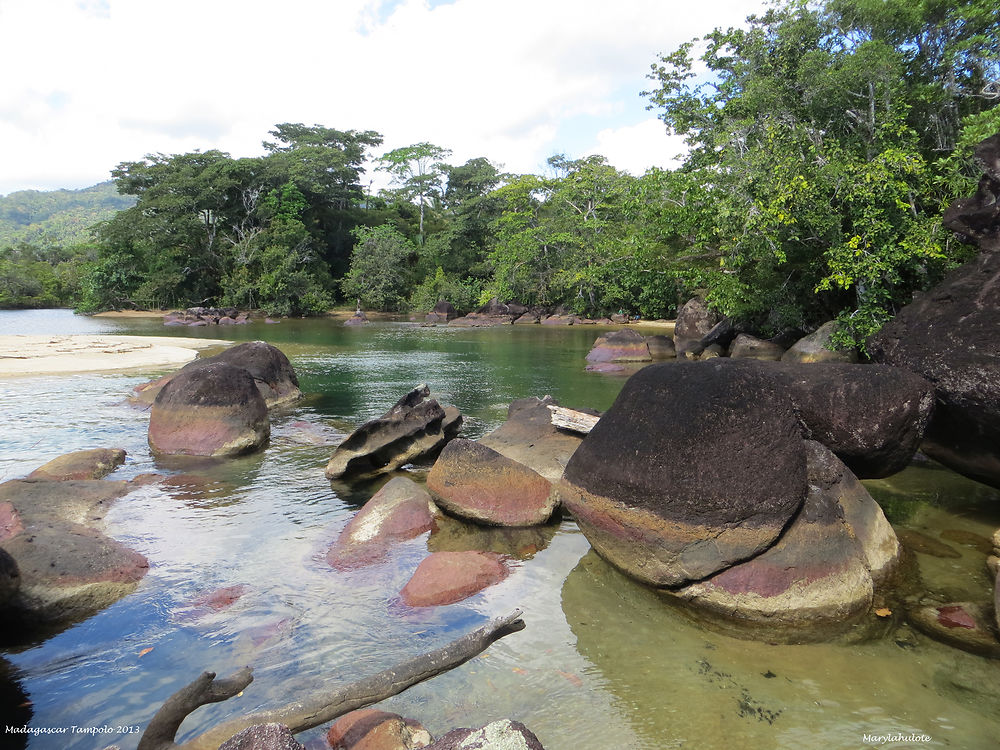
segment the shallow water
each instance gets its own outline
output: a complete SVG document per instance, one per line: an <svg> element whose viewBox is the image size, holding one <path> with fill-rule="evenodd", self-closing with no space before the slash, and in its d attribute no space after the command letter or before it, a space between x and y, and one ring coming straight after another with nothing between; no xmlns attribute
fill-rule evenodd
<svg viewBox="0 0 1000 750"><path fill-rule="evenodd" d="M797 647L742 641L698 626L655 592L627 580L597 557L571 521L529 535L496 535L490 545L517 555L508 580L460 604L426 610L403 607L397 595L428 547L424 537L401 546L387 561L360 571L336 572L323 561L324 550L375 486L332 485L322 477L331 444L354 425L383 411L420 381L467 414L467 434L477 436L501 422L511 399L549 393L566 405L608 407L624 381L583 371L583 357L598 332L592 329L448 329L389 324L353 329L311 320L229 329L164 328L151 321L129 321L120 332L264 338L281 347L293 361L308 398L275 417L271 445L259 455L191 469L204 480L184 487L146 487L118 501L108 517L108 531L146 555L152 567L136 592L95 616L39 644L6 653L33 705L32 727L144 725L166 697L207 668L224 675L250 663L256 678L241 697L197 711L182 727L181 740L232 714L279 703L322 684L348 682L446 642L492 617L522 607L527 628L494 644L482 657L383 703L383 707L421 720L433 734L509 716L527 723L549 750L696 748L865 747L864 734L927 734L931 747L994 748L1000 733L1000 664L939 645L893 618L876 638ZM0 477L14 479L61 453L94 446L124 446L130 457L115 477L159 470L145 444L146 413L124 405L125 395L147 375L88 375L0 380L0 423L9 426L0 436ZM912 467L894 478L866 483L900 530L918 531L954 549L958 557L915 556L930 601L985 600L990 586L976 542L1000 526L1000 493L930 465ZM33 737L30 749L97 750L114 741L131 750L138 735ZM217 612L192 604L200 594L233 584L245 587L235 605ZM316 729L300 737L315 744L323 733ZM434 544L462 545L461 533ZM65 325L61 312L48 322Z"/></svg>

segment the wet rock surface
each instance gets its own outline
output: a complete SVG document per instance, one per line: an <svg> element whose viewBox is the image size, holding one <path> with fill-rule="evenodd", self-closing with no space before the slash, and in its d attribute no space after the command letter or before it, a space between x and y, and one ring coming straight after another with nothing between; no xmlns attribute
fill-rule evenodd
<svg viewBox="0 0 1000 750"><path fill-rule="evenodd" d="M929 636L946 644L972 653L1000 659L1000 643L993 628L994 623L985 608L973 602L956 602L942 605L917 606L909 612L908 619L917 629Z"/></svg>
<svg viewBox="0 0 1000 750"><path fill-rule="evenodd" d="M220 457L237 455L259 449L268 441L270 425L266 404L251 374L243 368L219 361L200 364L196 367L182 369L158 393L151 409L148 437L151 450L157 455L187 455Z"/></svg>
<svg viewBox="0 0 1000 750"><path fill-rule="evenodd" d="M325 471L327 479L374 476L392 471L408 463L435 455L461 428L462 416L454 407L443 408L436 400L429 398L430 391L427 385L420 385L404 396L383 416L365 423L352 432L334 451Z"/></svg>
<svg viewBox="0 0 1000 750"><path fill-rule="evenodd" d="M435 495L438 506L448 513L477 523L502 526L530 526L545 523L552 515L557 504L549 481L533 470L476 441L457 439L449 443L438 458L427 477L427 487Z"/></svg>
<svg viewBox="0 0 1000 750"><path fill-rule="evenodd" d="M358 512L342 531L337 540L327 553L327 560L334 568L345 569L363 566L383 559L387 550L393 543L413 538L437 528L437 523L441 514L426 489L407 477L395 477L383 486Z"/></svg>
<svg viewBox="0 0 1000 750"><path fill-rule="evenodd" d="M650 350L645 338L641 334L631 329L625 328L598 337L586 357L587 361L592 363L609 362L645 362L652 361Z"/></svg>
<svg viewBox="0 0 1000 750"><path fill-rule="evenodd" d="M428 750L545 750L538 739L523 723L507 719L493 722L477 729L456 729L444 735L435 742L428 746Z"/></svg>
<svg viewBox="0 0 1000 750"><path fill-rule="evenodd" d="M251 726L235 735L219 746L219 750L305 750L304 746L297 741L289 728L283 725L272 723Z"/></svg>
<svg viewBox="0 0 1000 750"><path fill-rule="evenodd" d="M430 733L417 721L405 718L397 714L374 709L367 708L351 712L337 719L326 735L326 740L331 750L412 750L425 747L433 741Z"/></svg>
<svg viewBox="0 0 1000 750"><path fill-rule="evenodd" d="M75 480L94 479L100 479L112 472L125 461L126 453L124 449L95 449L79 451L64 455L50 461L29 474L27 479Z"/></svg>
<svg viewBox="0 0 1000 750"><path fill-rule="evenodd" d="M401 591L401 599L406 605L414 607L441 606L461 601L505 579L509 570L500 555L478 551L461 552L436 552L431 554L420 563L413 575Z"/></svg>

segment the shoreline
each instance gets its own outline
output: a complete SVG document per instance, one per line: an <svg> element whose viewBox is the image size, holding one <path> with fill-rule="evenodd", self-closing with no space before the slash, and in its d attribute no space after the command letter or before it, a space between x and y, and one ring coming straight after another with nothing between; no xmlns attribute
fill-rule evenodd
<svg viewBox="0 0 1000 750"><path fill-rule="evenodd" d="M76 334L60 335L13 334L0 336L0 378L42 375L154 370L180 367L195 359L201 350L233 344L230 340L105 334Z"/></svg>

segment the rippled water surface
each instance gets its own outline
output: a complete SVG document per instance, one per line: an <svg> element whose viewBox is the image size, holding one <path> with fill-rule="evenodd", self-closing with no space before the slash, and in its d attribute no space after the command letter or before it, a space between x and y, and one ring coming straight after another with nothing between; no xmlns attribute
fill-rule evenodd
<svg viewBox="0 0 1000 750"><path fill-rule="evenodd" d="M108 517L108 532L146 555L152 568L136 591L101 613L53 637L5 655L32 703L31 727L144 725L166 697L207 668L225 675L248 663L256 678L241 697L197 711L182 727L181 740L234 713L281 703L323 684L348 682L441 644L517 606L525 610L526 630L503 639L470 663L385 702L382 707L419 719L435 734L508 716L531 726L548 750L863 747L865 734L926 733L931 747L994 748L1000 733L1000 664L937 644L892 619L874 637L803 646L772 645L729 638L694 624L654 592L629 581L598 559L572 522L488 541L516 556L510 578L459 605L413 610L398 602L398 593L428 549L426 537L404 544L387 561L363 570L337 573L324 562L325 550L357 508L378 486L331 485L322 475L332 444L361 421L379 415L412 386L425 381L439 399L463 409L467 434L475 437L501 423L511 399L549 393L566 405L608 407L623 380L583 371L583 357L597 334L594 329L513 328L474 330L379 324L356 330L317 320L224 329L223 336L269 340L290 355L307 398L274 418L271 446L256 456L188 469L201 478L180 486L143 487L117 502ZM24 377L0 382L0 478L16 478L63 452L97 446L124 446L130 458L114 477L175 470L151 459L146 444L147 414L125 404L127 393L151 374ZM964 538L988 537L1000 523L1000 493L930 465L868 485L896 526L940 539L948 528L968 532ZM973 545L946 541L958 557L915 556L930 601L985 600L990 590L982 552ZM97 750L114 741L131 750L137 735L34 737L29 748ZM221 330L164 328L154 321L115 322L103 332L220 336ZM18 325L18 315L33 316L34 333L64 332L68 313L2 313L0 326ZM200 594L239 585L243 596L219 612L195 604ZM431 543L461 547L466 536L456 533ZM299 736L322 748L320 729ZM74 326L96 321L68 317Z"/></svg>

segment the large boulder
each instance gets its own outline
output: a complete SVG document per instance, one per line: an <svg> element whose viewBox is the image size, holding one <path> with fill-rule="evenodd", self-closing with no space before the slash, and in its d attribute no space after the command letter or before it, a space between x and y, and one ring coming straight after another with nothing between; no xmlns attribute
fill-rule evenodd
<svg viewBox="0 0 1000 750"><path fill-rule="evenodd" d="M203 363L196 367L183 369L163 387L154 401L150 415L148 442L153 453L159 455L232 456L259 449L268 441L270 425L266 404L253 377L246 369L221 361Z"/></svg>
<svg viewBox="0 0 1000 750"><path fill-rule="evenodd" d="M437 520L441 514L426 489L407 477L394 477L370 498L343 530L327 554L327 561L335 568L346 569L376 562L384 557L389 547L396 542L408 540L437 528Z"/></svg>
<svg viewBox="0 0 1000 750"><path fill-rule="evenodd" d="M286 355L276 347L263 341L255 341L239 344L203 361L192 363L195 367L205 362L224 362L245 369L250 373L268 408L294 401L302 396L296 373Z"/></svg>
<svg viewBox="0 0 1000 750"><path fill-rule="evenodd" d="M721 317L716 312L711 310L704 301L694 298L685 303L678 312L674 330L674 341L678 357L690 351L694 354L699 354L704 347L701 340L710 333L721 321Z"/></svg>
<svg viewBox="0 0 1000 750"><path fill-rule="evenodd" d="M435 455L461 428L462 416L454 407L443 408L435 399L429 398L430 390L425 383L410 391L382 416L364 423L348 436L334 451L325 471L327 479L373 476L393 471L408 463Z"/></svg>
<svg viewBox="0 0 1000 750"><path fill-rule="evenodd" d="M834 363L806 364L784 363L762 366L773 370L780 380L776 387L784 388L792 401L808 436L830 448L860 478L879 478L894 474L907 466L917 450L934 407L933 389L927 381L907 371L887 366Z"/></svg>
<svg viewBox="0 0 1000 750"><path fill-rule="evenodd" d="M733 622L765 628L769 637L789 636L811 640L830 628L842 629L870 608L875 584L889 573L898 559L899 546L891 526L862 485L830 451L814 441L807 442L809 491L802 509L773 546L757 556L673 592L699 609Z"/></svg>
<svg viewBox="0 0 1000 750"><path fill-rule="evenodd" d="M449 302L442 300L436 303L432 311L427 314L425 318L425 322L430 323L445 323L457 317L457 312L453 305Z"/></svg>
<svg viewBox="0 0 1000 750"><path fill-rule="evenodd" d="M781 361L797 363L833 362L848 363L855 363L859 360L855 349L837 349L831 341L831 337L835 332L838 325L836 321L829 321L821 326L815 331L797 340L781 357Z"/></svg>
<svg viewBox="0 0 1000 750"><path fill-rule="evenodd" d="M28 475L28 479L73 480L98 479L102 478L124 463L126 455L125 449L95 449L73 452L53 459Z"/></svg>
<svg viewBox="0 0 1000 750"><path fill-rule="evenodd" d="M476 441L457 439L448 443L427 476L427 487L436 496L438 505L449 514L478 523L501 526L530 526L545 523L552 515L557 504L550 482L533 470Z"/></svg>
<svg viewBox="0 0 1000 750"><path fill-rule="evenodd" d="M645 338L633 329L625 328L599 336L586 357L588 362L645 362L652 361L650 350Z"/></svg>
<svg viewBox="0 0 1000 750"><path fill-rule="evenodd" d="M557 428L552 424L550 406L558 406L558 402L548 395L540 399L535 397L516 400L510 404L506 421L498 428L479 439L479 443L494 450L510 459L526 466L553 482L560 478L570 458L582 440L582 435Z"/></svg>
<svg viewBox="0 0 1000 750"><path fill-rule="evenodd" d="M672 337L664 334L658 334L644 338L646 342L650 355L653 360L666 360L676 358L677 354L674 342Z"/></svg>
<svg viewBox="0 0 1000 750"><path fill-rule="evenodd" d="M938 405L925 435L922 451L956 471L984 483L1000 488L1000 336L1000 256L998 242L1000 219L995 197L1000 185L996 155L1000 134L983 143L977 154L988 169L979 192L994 190L990 199L978 194L975 198L956 202L947 213L947 226L975 240L982 250L981 256L950 273L941 283L902 309L895 318L869 340L868 349L873 360L910 370L929 380L934 386Z"/></svg>
<svg viewBox="0 0 1000 750"><path fill-rule="evenodd" d="M420 563L413 575L401 591L401 599L406 605L414 607L439 606L461 601L505 579L509 571L502 557L494 553L478 551L433 552Z"/></svg>
<svg viewBox="0 0 1000 750"><path fill-rule="evenodd" d="M558 492L595 550L611 563L637 579L656 586L678 586L705 578L770 548L807 497L806 455L800 426L788 397L774 389L774 380L755 362L710 361L652 364L631 377L612 406L580 444L567 466Z"/></svg>

